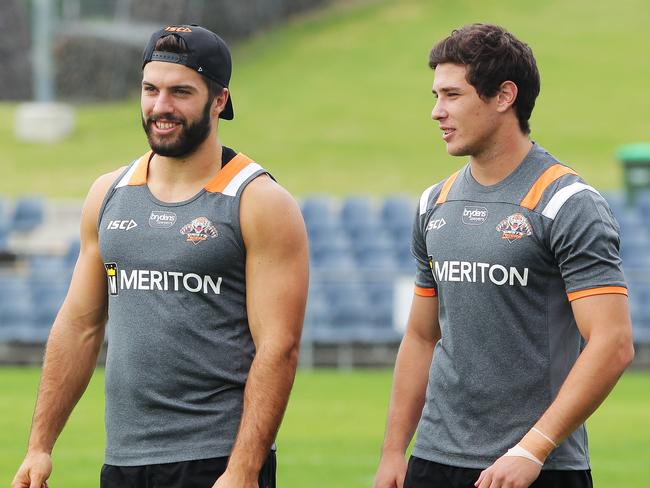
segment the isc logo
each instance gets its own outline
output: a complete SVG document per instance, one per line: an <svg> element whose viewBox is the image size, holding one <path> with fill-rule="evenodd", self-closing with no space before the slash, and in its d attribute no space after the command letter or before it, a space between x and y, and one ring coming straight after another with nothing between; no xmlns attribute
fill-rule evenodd
<svg viewBox="0 0 650 488"><path fill-rule="evenodd" d="M135 227L137 227L137 223L133 219L129 220L110 220L106 228L108 230L129 230Z"/></svg>
<svg viewBox="0 0 650 488"><path fill-rule="evenodd" d="M187 33L192 32L191 28L184 26L167 26L164 31L171 32L180 32Z"/></svg>
<svg viewBox="0 0 650 488"><path fill-rule="evenodd" d="M446 222L443 217L438 219L432 220L428 223L426 230L427 231L434 230L442 228L446 223Z"/></svg>

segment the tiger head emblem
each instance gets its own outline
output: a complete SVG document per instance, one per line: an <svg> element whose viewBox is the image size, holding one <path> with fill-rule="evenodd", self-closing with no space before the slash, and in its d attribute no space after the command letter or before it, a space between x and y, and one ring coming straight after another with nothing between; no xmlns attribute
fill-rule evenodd
<svg viewBox="0 0 650 488"><path fill-rule="evenodd" d="M520 213L515 213L505 218L497 225L496 230L501 233L501 238L510 241L508 242L513 242L527 236L532 235L532 227L525 216Z"/></svg>
<svg viewBox="0 0 650 488"><path fill-rule="evenodd" d="M218 237L218 232L215 226L205 217L198 217L193 220L188 224L187 224L180 229L180 233L187 236L186 242L193 242L195 245L210 238Z"/></svg>

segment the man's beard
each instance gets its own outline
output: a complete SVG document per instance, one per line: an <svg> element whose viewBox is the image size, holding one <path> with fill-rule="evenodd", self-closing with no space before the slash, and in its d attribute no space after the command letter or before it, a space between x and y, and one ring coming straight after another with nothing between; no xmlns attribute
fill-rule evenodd
<svg viewBox="0 0 650 488"><path fill-rule="evenodd" d="M179 158L187 156L193 153L206 139L210 135L211 129L210 110L211 106L211 102L207 102L203 111L202 117L197 121L188 125L186 119L169 114L163 114L152 116L145 120L144 115L141 115L142 123L143 128L148 138L148 142L153 152L161 156ZM179 134L174 136L173 140L167 141L153 133L152 126L157 119L162 119L175 122L181 125Z"/></svg>

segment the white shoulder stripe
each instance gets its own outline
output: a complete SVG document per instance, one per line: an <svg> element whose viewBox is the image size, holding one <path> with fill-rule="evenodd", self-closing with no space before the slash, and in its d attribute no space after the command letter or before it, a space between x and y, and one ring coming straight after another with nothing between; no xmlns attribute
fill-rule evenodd
<svg viewBox="0 0 650 488"><path fill-rule="evenodd" d="M124 175L119 182L115 187L116 188L127 186L133 174L136 170L139 165L142 158L140 158L134 161L129 169Z"/></svg>
<svg viewBox="0 0 650 488"><path fill-rule="evenodd" d="M590 186L580 182L576 182L565 187L556 192L554 196L550 200L545 207L542 212L543 215L551 219L555 219L556 215L565 203L574 195L584 190L590 191L594 193L599 194L597 190Z"/></svg>
<svg viewBox="0 0 650 488"><path fill-rule="evenodd" d="M420 215L426 214L428 201L431 192L433 189L437 184L434 184L428 188L424 191L420 198L420 206L419 204Z"/></svg>
<svg viewBox="0 0 650 488"><path fill-rule="evenodd" d="M228 184L224 189L222 193L226 195L232 196L236 196L237 192L243 183L252 175L256 172L263 169L259 164L253 162L250 163L241 170L239 172Z"/></svg>

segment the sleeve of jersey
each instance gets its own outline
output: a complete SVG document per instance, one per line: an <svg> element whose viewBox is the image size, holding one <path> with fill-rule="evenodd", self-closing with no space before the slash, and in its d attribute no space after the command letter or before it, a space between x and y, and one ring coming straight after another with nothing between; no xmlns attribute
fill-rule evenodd
<svg viewBox="0 0 650 488"><path fill-rule="evenodd" d="M550 244L561 271L569 301L589 296L604 294L627 294L627 288L621 267L619 228L605 200L597 193L590 191L582 191L570 197L557 212L551 227Z"/></svg>
<svg viewBox="0 0 650 488"><path fill-rule="evenodd" d="M430 262L426 248L426 243L423 231L423 224L426 214L421 215L417 211L413 227L411 250L416 262L416 272L414 293L419 296L428 297L433 297L437 295L436 285L431 271Z"/></svg>

